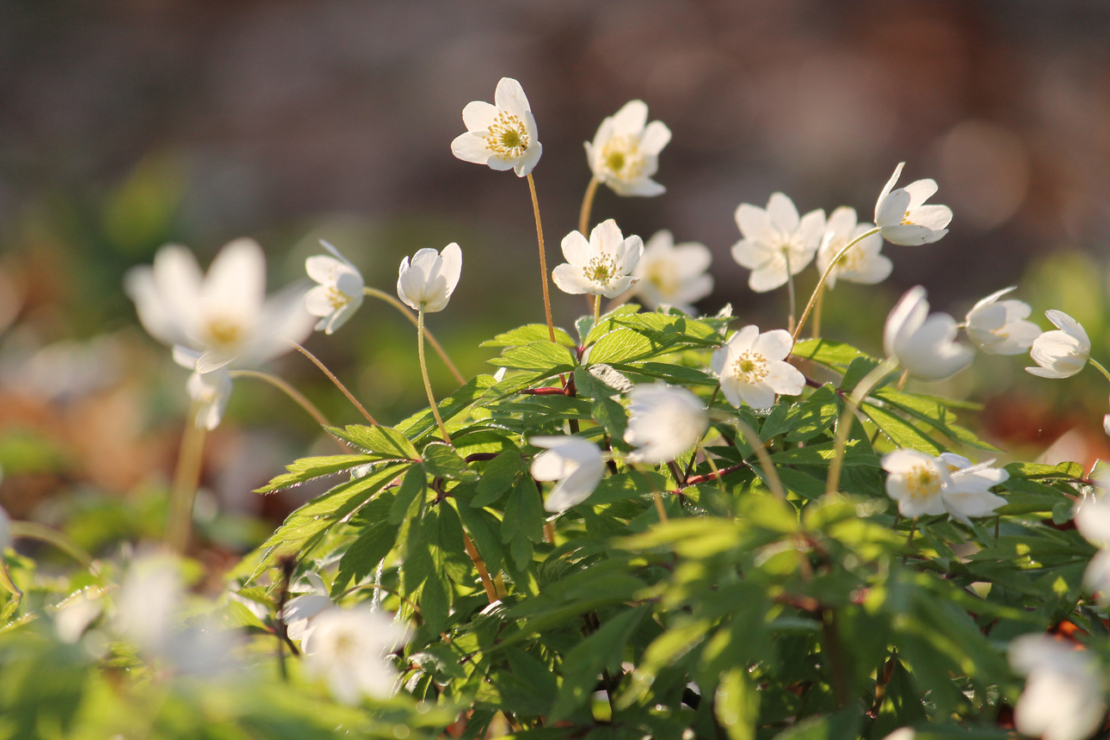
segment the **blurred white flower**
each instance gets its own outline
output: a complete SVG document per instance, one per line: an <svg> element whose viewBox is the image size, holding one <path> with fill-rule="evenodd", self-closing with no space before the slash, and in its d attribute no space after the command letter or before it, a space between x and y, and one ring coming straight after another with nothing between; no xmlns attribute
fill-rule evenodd
<svg viewBox="0 0 1110 740"><path fill-rule="evenodd" d="M943 205L924 205L925 201L937 192L938 186L934 179L917 180L903 188L893 189L906 162L901 162L897 166L892 176L881 192L875 207L875 224L880 227L882 237L896 245L915 246L936 242L949 232L947 228L953 216L951 209Z"/></svg>
<svg viewBox="0 0 1110 740"><path fill-rule="evenodd" d="M1008 480L1009 474L1005 469L991 467L994 459L973 465L968 458L952 453L941 453L937 460L948 469L949 480L940 493L944 508L951 517L970 527L970 519L988 516L1000 507L1006 505L1006 499L993 493L989 489Z"/></svg>
<svg viewBox="0 0 1110 740"><path fill-rule="evenodd" d="M754 292L767 292L783 285L788 281L787 264L791 275L799 273L812 261L825 229L825 215L822 209L813 210L800 218L793 201L781 192L771 194L766 210L747 203L740 204L735 213L735 219L743 238L732 247L732 255L735 261L752 272L749 278L749 286Z"/></svg>
<svg viewBox="0 0 1110 740"><path fill-rule="evenodd" d="M1084 538L1100 549L1090 562L1084 574L1084 584L1091 592L1099 595L1099 603L1105 606L1110 600L1110 497L1103 493L1097 496L1086 496L1078 503L1075 511L1074 520L1077 529Z"/></svg>
<svg viewBox="0 0 1110 740"><path fill-rule="evenodd" d="M1016 288L1010 287L991 294L974 305L967 315L966 322L968 336L983 351L990 354L1011 355L1027 352L1041 333L1040 328L1032 322L1024 320L1031 312L1030 306L1022 301L1013 299L1002 301L997 300Z"/></svg>
<svg viewBox="0 0 1110 740"><path fill-rule="evenodd" d="M310 590L292 598L285 605L282 611L282 619L287 626L287 634L290 639L299 640L305 639L310 632L315 617L333 604L326 586L320 576L314 572L308 572L307 577L310 583Z"/></svg>
<svg viewBox="0 0 1110 740"><path fill-rule="evenodd" d="M702 401L687 389L659 383L637 385L629 393L629 419L623 441L640 448L628 456L631 461L652 464L670 462L695 446L708 427L708 414Z"/></svg>
<svg viewBox="0 0 1110 740"><path fill-rule="evenodd" d="M332 245L321 239L320 243L334 256L315 255L306 259L306 272L318 284L305 295L306 309L311 315L321 317L314 328L318 331L323 329L327 335L341 327L358 309L364 300L364 281L358 269L351 263Z"/></svg>
<svg viewBox="0 0 1110 740"><path fill-rule="evenodd" d="M411 264L408 257L404 258L400 266L397 287L398 295L405 304L418 311L422 310L429 313L442 311L447 305L461 275L462 255L459 245L453 242L447 246L440 252L430 248L421 249L412 257Z"/></svg>
<svg viewBox="0 0 1110 740"><path fill-rule="evenodd" d="M1105 414L1103 421L1104 430L1107 435L1110 435L1110 414Z"/></svg>
<svg viewBox="0 0 1110 740"><path fill-rule="evenodd" d="M708 295L713 290L713 277L705 273L712 259L711 251L702 244L691 242L675 245L671 231L663 230L653 235L644 246L643 253L631 275L640 280L634 287L634 292L649 308L654 309L662 305L670 305L690 315L698 314L692 304Z"/></svg>
<svg viewBox="0 0 1110 740"><path fill-rule="evenodd" d="M785 361L793 346L791 335L783 329L760 333L756 325L747 325L740 330L712 355L711 366L720 379L721 389L730 403L738 409L744 401L753 409L764 409L773 406L776 394L795 396L801 394L806 380L799 370Z"/></svg>
<svg viewBox="0 0 1110 740"><path fill-rule="evenodd" d="M302 646L305 654L305 668L312 675L324 678L333 696L342 703L356 704L362 696L386 698L396 689L398 674L388 656L392 651L405 644L410 637L408 630L395 624L391 618L367 605L362 605L349 609L330 607L319 613L314 619L314 624Z"/></svg>
<svg viewBox="0 0 1110 740"><path fill-rule="evenodd" d="M942 489L951 481L946 467L939 460L919 451L907 449L899 449L885 455L882 460L882 468L888 472L886 483L887 494L898 503L899 514L908 518L915 518L922 515L935 515L944 514L946 510L941 495Z"/></svg>
<svg viewBox="0 0 1110 740"><path fill-rule="evenodd" d="M605 463L596 445L582 438L573 436L542 436L529 438L528 444L547 449L535 457L530 468L531 476L538 481L559 481L545 499L544 508L549 512L560 512L584 502L592 493L602 479L605 469Z"/></svg>
<svg viewBox="0 0 1110 740"><path fill-rule="evenodd" d="M1008 649L1009 662L1016 672L1027 675L1025 688L1015 708L1014 715L1016 727L1022 734L1047 740L1082 740L1097 731L1107 708L1104 702L1105 682L1098 665L1088 652L1040 634L1027 634L1013 640Z"/></svg>
<svg viewBox="0 0 1110 740"><path fill-rule="evenodd" d="M495 105L480 101L469 102L463 109L463 120L468 130L452 141L452 153L463 161L486 165L495 170L513 169L519 178L529 174L538 162L542 152L535 120L525 93L517 80L508 77L500 79L495 92Z"/></svg>
<svg viewBox="0 0 1110 740"><path fill-rule="evenodd" d="M1070 377L1080 372L1087 363L1091 347L1091 343L1085 330L1076 320L1059 310L1048 310L1045 315L1058 330L1042 333L1033 343L1030 352L1031 357L1038 367L1026 367L1027 372L1044 378L1059 379Z"/></svg>
<svg viewBox="0 0 1110 740"><path fill-rule="evenodd" d="M658 155L670 140L671 133L667 126L658 120L647 124L648 106L640 100L633 100L626 104L613 116L605 118L598 130L592 143L585 144L589 166L595 176L620 196L656 196L665 192L665 187L651 180L658 168Z"/></svg>
<svg viewBox="0 0 1110 740"><path fill-rule="evenodd" d="M950 315L943 313L928 314L929 308L924 287L916 286L907 292L889 314L884 329L884 349L888 356L897 360L900 366L916 378L927 381L938 381L948 378L969 366L975 356L973 350L965 345L954 342L958 330L956 322Z"/></svg>
<svg viewBox="0 0 1110 740"><path fill-rule="evenodd" d="M625 238L613 218L596 225L591 232L589 241L578 231L571 231L561 242L564 258L568 261L554 268L552 276L555 283L564 293L600 295L613 298L623 293L638 282L639 278L631 276L641 257L644 248L641 238L635 235Z"/></svg>
<svg viewBox="0 0 1110 740"><path fill-rule="evenodd" d="M155 256L153 267L141 266L130 270L125 279L125 289L136 305L141 323L152 336L169 345L190 349L200 353L194 369L201 373L207 373L234 362L245 365L262 363L291 349L286 340L301 341L311 332L312 318L304 309L304 293L300 288L287 289L268 298L265 294L265 258L260 246L251 239L240 239L227 244L216 257L206 275L202 275L194 256L187 248L174 245L163 247Z"/></svg>
<svg viewBox="0 0 1110 740"><path fill-rule="evenodd" d="M196 406L194 422L197 427L211 431L219 425L228 404L233 387L233 383L227 367L223 367L204 374L193 372L186 383L187 392ZM187 368L195 367L200 355L194 351L178 346L173 351L174 360L180 365Z"/></svg>
<svg viewBox="0 0 1110 740"><path fill-rule="evenodd" d="M95 589L87 588L69 597L57 605L53 618L55 632L59 640L68 644L74 644L83 636L88 626L103 613L103 604L98 594L97 598L90 598L89 593Z"/></svg>
<svg viewBox="0 0 1110 740"><path fill-rule="evenodd" d="M883 242L881 235L876 233L861 240L840 258L825 282L829 289L834 288L838 278L861 284L876 284L886 279L892 271L892 263L890 259L880 254ZM817 269L822 275L828 269L833 259L847 244L873 228L869 223L857 223L857 212L851 207L838 207L828 218L824 234L817 253Z"/></svg>
<svg viewBox="0 0 1110 740"><path fill-rule="evenodd" d="M4 508L0 506L0 555L11 543L11 521L9 516ZM0 467L0 481L3 477L3 471Z"/></svg>

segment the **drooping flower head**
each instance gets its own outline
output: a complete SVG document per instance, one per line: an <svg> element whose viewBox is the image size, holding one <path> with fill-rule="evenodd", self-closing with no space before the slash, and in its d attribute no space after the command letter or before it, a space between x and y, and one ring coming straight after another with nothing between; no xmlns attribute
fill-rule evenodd
<svg viewBox="0 0 1110 740"><path fill-rule="evenodd" d="M318 285L310 290L305 297L306 307L309 313L320 318L315 327L317 331L323 330L329 335L339 328L358 310L364 299L364 282L360 271L329 243L321 239L320 243L334 256L315 255L306 259L306 272Z"/></svg>
<svg viewBox="0 0 1110 740"><path fill-rule="evenodd" d="M828 277L826 284L830 289L835 287L837 279L863 284L876 284L886 279L892 271L892 261L880 253L883 241L881 235L873 234L856 243L840 258ZM848 207L839 207L829 216L824 234L817 253L817 269L823 275L836 256L847 244L873 228L869 223L858 223L855 209Z"/></svg>
<svg viewBox="0 0 1110 740"><path fill-rule="evenodd" d="M1006 499L993 493L989 489L1008 480L1009 474L1006 470L992 466L994 459L973 465L968 458L952 453L946 452L937 457L937 461L947 469L950 478L940 493L944 508L951 517L970 527L970 518L978 518L992 515L998 508L1007 504Z"/></svg>
<svg viewBox="0 0 1110 740"><path fill-rule="evenodd" d="M136 305L141 323L152 336L169 345L189 349L199 353L195 368L198 373L207 373L232 363L249 365L261 363L289 350L288 340L300 342L311 332L312 318L304 309L304 292L299 289L288 289L268 298L265 294L265 257L259 245L251 239L240 239L227 244L215 258L207 274L203 276L192 253L184 247L172 245L158 250L152 267L134 267L126 276L125 289Z"/></svg>
<svg viewBox="0 0 1110 740"><path fill-rule="evenodd" d="M1002 301L997 300L1016 288L1010 287L992 294L975 304L966 317L967 333L971 340L983 351L990 354L1011 355L1027 352L1041 333L1040 328L1032 322L1024 320L1029 316L1031 309L1029 305L1021 301L1013 299Z"/></svg>
<svg viewBox="0 0 1110 740"><path fill-rule="evenodd" d="M950 481L948 470L939 460L919 451L907 449L899 449L884 456L881 465L888 473L886 484L887 494L898 503L900 515L910 518L915 518L922 515L938 515L946 512L941 494L943 489Z"/></svg>
<svg viewBox="0 0 1110 740"><path fill-rule="evenodd" d="M591 143L585 144L589 165L594 175L620 196L655 196L664 193L666 188L650 179L658 169L658 155L670 140L671 133L667 126L658 120L647 124L648 106L640 100L633 100L624 106L613 116L605 118Z"/></svg>
<svg viewBox="0 0 1110 740"><path fill-rule="evenodd" d="M596 225L590 235L589 241L578 231L571 231L561 242L563 256L567 261L554 269L552 276L555 283L564 293L600 295L613 298L625 292L640 280L631 274L641 258L644 248L641 237L633 235L625 239L613 218Z"/></svg>
<svg viewBox="0 0 1110 740"><path fill-rule="evenodd" d="M397 684L397 672L387 655L408 641L410 635L407 629L398 626L391 618L367 605L362 605L349 609L333 607L325 609L314 617L312 628L302 644L305 655L305 667L310 674L324 678L333 696L342 703L356 704L362 696L385 698L391 695Z"/></svg>
<svg viewBox="0 0 1110 740"><path fill-rule="evenodd" d="M967 367L974 358L974 352L968 347L954 341L958 331L955 320L949 315L944 313L928 314L929 308L924 287L916 286L906 293L888 316L884 330L884 349L888 356L896 359L901 367L920 380L937 381L948 378Z"/></svg>
<svg viewBox="0 0 1110 740"><path fill-rule="evenodd" d="M670 305L690 315L696 315L696 311L692 304L708 295L713 290L713 279L706 271L712 259L709 249L699 243L690 242L675 245L671 231L662 230L652 236L645 245L643 253L632 273L640 281L634 286L635 293L647 307L654 309L662 305Z"/></svg>
<svg viewBox="0 0 1110 740"><path fill-rule="evenodd" d="M529 174L538 162L542 152L535 121L527 98L518 80L505 77L500 80L496 88L494 105L481 101L470 102L463 109L463 120L468 130L452 141L452 153L463 161L486 165L495 170L513 169L519 178Z"/></svg>
<svg viewBox="0 0 1110 740"><path fill-rule="evenodd" d="M891 243L907 246L916 246L936 242L949 232L947 228L953 216L951 209L943 205L924 205L925 201L937 192L938 186L934 179L917 180L903 188L893 189L906 162L900 162L880 194L875 206L875 224L880 228L882 237Z"/></svg>
<svg viewBox="0 0 1110 740"><path fill-rule="evenodd" d="M462 253L458 243L451 243L440 252L430 248L421 249L413 257L411 261L405 256L400 266L397 287L398 295L404 303L415 310L422 310L429 313L443 310L447 305L461 275Z"/></svg>
<svg viewBox="0 0 1110 740"><path fill-rule="evenodd" d="M783 360L791 353L793 343L790 333L784 330L776 330L760 333L756 325L748 325L741 329L712 356L711 367L720 379L721 389L730 403L738 409L744 402L754 409L763 409L773 407L776 394L796 396L802 393L806 379L799 370Z"/></svg>
<svg viewBox="0 0 1110 740"><path fill-rule="evenodd" d="M233 387L229 371L224 367L205 374L195 372L190 375L186 385L189 396L196 405L195 426L210 431L218 426L227 407ZM182 355L175 353L175 359Z"/></svg>
<svg viewBox="0 0 1110 740"><path fill-rule="evenodd" d="M777 192L771 195L766 210L747 203L741 204L735 212L735 219L744 239L732 246L732 255L735 261L752 272L749 278L749 287L755 292L766 292L784 285L788 279L787 265L789 265L789 275L799 274L812 260L825 230L825 215L822 209L813 210L800 218L793 201L784 194Z"/></svg>
<svg viewBox="0 0 1110 740"><path fill-rule="evenodd" d="M541 436L528 439L530 445L547 449L533 460L530 470L532 477L539 481L559 481L544 501L544 509L550 512L560 512L584 502L598 485L605 471L605 463L596 445L582 438L573 436Z"/></svg>
<svg viewBox="0 0 1110 740"><path fill-rule="evenodd" d="M287 634L290 639L301 640L306 638L317 615L333 605L326 586L320 576L314 572L308 572L307 577L310 583L310 590L306 592L301 592L286 603L281 614L282 621L287 625Z"/></svg>
<svg viewBox="0 0 1110 740"><path fill-rule="evenodd" d="M1025 688L1014 710L1015 723L1019 732L1030 737L1040 737L1044 740L1084 740L1097 730L1107 709L1103 697L1105 682L1097 663L1087 651L1080 650L1042 634L1026 634L1013 640L1008 647L1009 663L1018 673L1027 675Z"/></svg>
<svg viewBox="0 0 1110 740"><path fill-rule="evenodd" d="M1090 355L1091 343L1086 331L1075 319L1059 310L1047 310L1046 316L1058 330L1043 333L1033 342L1030 352L1031 357L1038 367L1026 367L1027 372L1044 378L1059 379L1070 377L1080 372L1086 364Z"/></svg>
<svg viewBox="0 0 1110 740"><path fill-rule="evenodd" d="M672 461L695 446L708 428L708 416L704 404L689 390L660 383L636 385L629 393L629 418L624 440L638 449L629 456L631 461L657 464Z"/></svg>

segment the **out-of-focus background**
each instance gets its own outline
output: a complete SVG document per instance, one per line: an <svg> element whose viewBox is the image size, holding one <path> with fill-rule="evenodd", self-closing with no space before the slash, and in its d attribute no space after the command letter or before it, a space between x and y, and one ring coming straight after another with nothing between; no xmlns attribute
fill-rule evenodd
<svg viewBox="0 0 1110 740"><path fill-rule="evenodd" d="M490 100L501 75L521 80L535 114L545 153L535 172L552 266L562 237L573 228L589 174L582 146L603 118L638 97L674 132L656 177L669 191L656 199L621 199L602 187L593 213L645 238L663 227L713 250L716 289L699 307L712 313L730 301L740 317L768 327L785 325L785 292L753 295L728 250L739 237L732 213L741 201L762 205L776 189L788 193L802 211L853 205L865 220L897 161L907 160L904 182L932 176L955 215L949 236L931 247L883 247L895 264L893 276L877 288L839 284L826 303L826 335L879 351L882 320L898 295L914 283L927 286L934 309L961 315L980 297L1013 283L1045 329L1044 308L1061 308L1085 323L1100 358L1107 359L1107 248L1110 224L1110 7L1101 1L787 2L585 0L426 2L407 0L96 1L42 0L0 3L0 464L5 469L0 503L15 515L61 526L86 547L158 533L185 409L184 372L142 331L121 286L124 273L169 241L190 245L205 262L232 237L252 236L267 248L272 288L303 279L303 261L327 237L361 268L369 284L391 292L401 256L457 240L465 252L463 278L449 309L429 320L467 376L489 369L477 342L520 323L542 320L531 209L524 180L455 160L449 150L468 100ZM229 413L208 447L199 519L214 559L257 543L272 519L313 492L309 488L263 499L249 492L298 454L331 452L308 417L269 387L238 380ZM1021 371L1028 358L980 356L973 369L933 391L983 402L982 432L1006 450L1032 458L1074 429L1051 454L1088 460L1110 451L1100 426L1108 387L1092 370L1071 381L1036 380ZM368 300L357 316L330 339L318 334L309 344L385 422L398 422L422 404L413 330L391 307ZM293 355L271 366L342 423L360 418L303 358ZM568 327L586 302L556 293L556 321ZM433 379L442 395L452 390L452 379L433 358ZM812 268L799 280L802 297L817 278Z"/></svg>

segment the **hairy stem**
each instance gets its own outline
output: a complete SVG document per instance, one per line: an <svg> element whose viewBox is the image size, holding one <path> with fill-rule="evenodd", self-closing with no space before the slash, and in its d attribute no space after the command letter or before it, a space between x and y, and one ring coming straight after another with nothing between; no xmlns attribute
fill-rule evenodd
<svg viewBox="0 0 1110 740"><path fill-rule="evenodd" d="M417 325L417 318L411 309L392 295L374 288L364 287L364 294L377 298L393 306L399 311L415 326ZM430 331L425 328L424 333L429 343L439 356L460 385L464 385L466 381L449 357L446 352Z"/></svg>
<svg viewBox="0 0 1110 740"><path fill-rule="evenodd" d="M187 549L191 534L193 508L203 466L203 453L207 429L196 424L197 404L193 403L191 407L185 424L170 497L168 518L165 536L166 542L174 553L183 554Z"/></svg>
<svg viewBox="0 0 1110 740"><path fill-rule="evenodd" d="M537 194L532 173L526 175L531 195L536 226L541 273L546 322L549 330L549 337L551 342L556 342L551 311L543 233Z"/></svg>
<svg viewBox="0 0 1110 740"><path fill-rule="evenodd" d="M1110 371L1100 363L1093 359L1094 358L1089 358L1088 360L1090 364L1094 367L1108 379L1106 380L1110 380Z"/></svg>
<svg viewBox="0 0 1110 740"><path fill-rule="evenodd" d="M817 293L817 298L813 314L812 338L816 339L820 339L821 324L823 309L823 304L825 300L825 286L822 286Z"/></svg>
<svg viewBox="0 0 1110 740"><path fill-rule="evenodd" d="M232 378L247 377L262 380L283 392L303 409L319 424L324 427L331 426L331 424L318 408L302 394L290 384L280 377L271 374L253 370L233 370L228 373ZM333 437L342 452L348 453L352 450L346 443Z"/></svg>
<svg viewBox="0 0 1110 740"><path fill-rule="evenodd" d="M793 333L793 338L796 342L817 300L819 293L823 288L828 278L841 259L851 248L864 239L880 232L876 227L861 234L847 243L833 258L819 280Z"/></svg>
<svg viewBox="0 0 1110 740"><path fill-rule="evenodd" d="M593 176L587 187L582 205L580 210L578 231L588 238L588 232L591 212L593 204L600 181L596 176Z"/></svg>
<svg viewBox="0 0 1110 740"><path fill-rule="evenodd" d="M291 346L307 358L320 369L363 416L371 425L378 425L378 423L346 387L318 358L305 348L299 344L291 340L287 340Z"/></svg>
<svg viewBox="0 0 1110 740"><path fill-rule="evenodd" d="M432 389L427 369L424 348L424 311L422 307L418 313L418 357L424 384L431 410L445 443L451 444L451 440L444 423L439 413L437 405Z"/></svg>
<svg viewBox="0 0 1110 740"><path fill-rule="evenodd" d="M464 546L468 555L477 569L488 600L490 604L495 603L499 597L496 589L489 575L488 570L481 557L469 536L464 529L463 534Z"/></svg>

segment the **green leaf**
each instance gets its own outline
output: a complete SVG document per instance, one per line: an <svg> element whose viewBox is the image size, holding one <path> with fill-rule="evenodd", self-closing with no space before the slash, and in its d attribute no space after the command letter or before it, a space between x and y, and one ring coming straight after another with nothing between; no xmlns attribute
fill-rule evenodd
<svg viewBox="0 0 1110 740"><path fill-rule="evenodd" d="M550 335L547 325L537 323L519 327L498 335L481 343L479 347L510 347L521 346L536 342L550 342ZM569 347L575 347L574 341L566 331L556 326L555 331L556 343Z"/></svg>
<svg viewBox="0 0 1110 740"><path fill-rule="evenodd" d="M955 423L957 418L940 399L901 393L891 389L881 389L871 395L882 400L884 404L895 408L932 426L954 442L960 443L991 451L1000 451L996 447L980 439L969 430Z"/></svg>
<svg viewBox="0 0 1110 740"><path fill-rule="evenodd" d="M835 455L834 442L828 442L819 444L790 449L772 454L771 457L774 462L787 465L828 465ZM864 450L869 447L861 444L860 440L851 439L847 442L843 464L845 467L854 466L865 466L874 468L879 466L879 457Z"/></svg>
<svg viewBox="0 0 1110 740"><path fill-rule="evenodd" d="M497 573L502 567L504 556L500 535L501 522L492 513L473 507L472 501L469 506L460 491L464 486L459 486L454 491L457 504L457 512L465 528L487 567L490 573Z"/></svg>
<svg viewBox="0 0 1110 740"><path fill-rule="evenodd" d="M1084 469L1079 463L1071 462L1064 462L1054 465L1019 462L1006 464L1005 469L1012 476L1018 476L1026 478L1053 478L1082 479L1084 475Z"/></svg>
<svg viewBox="0 0 1110 740"><path fill-rule="evenodd" d="M274 477L267 485L255 490L255 493L266 494L282 489L288 488L313 479L343 471L381 459L375 456L365 455L338 455L332 456L313 457L300 459L285 467L288 473Z"/></svg>
<svg viewBox="0 0 1110 740"><path fill-rule="evenodd" d="M459 388L448 397L439 402L437 406L441 418L446 424L477 401L485 398L488 391L498 383L489 375L480 375ZM396 429L412 439L418 439L438 426L429 408L425 408L396 425Z"/></svg>
<svg viewBox="0 0 1110 740"><path fill-rule="evenodd" d="M624 317L638 313L640 309L639 304L627 303L600 317L600 321L592 326L582 346L589 346L606 334L621 327L619 320Z"/></svg>
<svg viewBox="0 0 1110 740"><path fill-rule="evenodd" d="M715 387L718 383L718 379L710 374L698 369L672 364L653 362L643 362L630 367L618 367L622 372L635 373L666 381L672 384L685 386L696 385Z"/></svg>
<svg viewBox="0 0 1110 740"><path fill-rule="evenodd" d="M448 444L436 442L431 442L424 447L423 451L424 467L432 476L457 480L476 481L478 477L476 473L468 469L466 461Z"/></svg>
<svg viewBox="0 0 1110 740"><path fill-rule="evenodd" d="M650 605L644 605L621 613L603 624L596 632L577 644L564 658L562 667L563 681L552 708L550 720L554 722L566 719L588 702L593 693L598 674L607 668L619 670L626 646L635 630L650 611Z"/></svg>
<svg viewBox="0 0 1110 740"><path fill-rule="evenodd" d="M645 358L655 353L660 348L642 334L627 328L620 328L606 334L598 339L596 343L592 346L586 359L591 364L610 364Z"/></svg>
<svg viewBox="0 0 1110 740"><path fill-rule="evenodd" d="M571 350L561 344L554 344L549 341L538 341L530 344L506 349L500 356L489 361L492 365L514 369L541 371L548 376L571 371L577 363L574 355Z"/></svg>
<svg viewBox="0 0 1110 740"><path fill-rule="evenodd" d="M719 724L723 727L730 740L756 740L755 728L759 713L760 700L759 695L748 676L745 667L734 667L724 674L716 690L714 712Z"/></svg>
<svg viewBox="0 0 1110 740"><path fill-rule="evenodd" d="M828 429L836 420L840 413L840 407L837 395L831 384L825 384L816 390L799 406L795 407L795 412L792 416L791 430L786 436L786 440L794 442L806 441Z"/></svg>
<svg viewBox="0 0 1110 740"><path fill-rule="evenodd" d="M328 428L330 433L362 449L375 460L390 460L407 459L415 462L420 460L420 455L410 441L399 431L388 427L378 426L348 425L344 429Z"/></svg>
<svg viewBox="0 0 1110 740"><path fill-rule="evenodd" d="M886 435L899 447L917 450L930 455L939 455L945 448L922 431L900 417L884 409L869 403L862 403L861 410Z"/></svg>
<svg viewBox="0 0 1110 740"><path fill-rule="evenodd" d="M361 581L375 571L378 565L389 553L395 545L399 528L390 515L394 501L393 497L387 494L383 494L366 504L359 512L358 519L367 523L359 531L358 537L350 545L340 560L338 573L332 587L333 596L341 593L348 583ZM424 473L414 466L406 475L406 482L415 472L422 478Z"/></svg>
<svg viewBox="0 0 1110 740"><path fill-rule="evenodd" d="M849 364L839 385L839 388L842 393L849 393L855 389L859 382L865 378L872 370L880 364L877 360L861 356L854 359Z"/></svg>
<svg viewBox="0 0 1110 740"><path fill-rule="evenodd" d="M407 471L388 512L388 520L390 524L398 525L410 516L415 516L417 507L423 504L426 493L427 477L424 469L419 466L413 466Z"/></svg>
<svg viewBox="0 0 1110 740"><path fill-rule="evenodd" d="M794 356L809 359L820 364L835 368L845 369L853 360L862 357L870 357L851 345L824 339L810 339L801 341L795 344L791 354Z"/></svg>
<svg viewBox="0 0 1110 740"><path fill-rule="evenodd" d="M627 423L627 418L624 407L612 399L602 397L593 402L591 412L593 417L605 430L609 435L613 443L622 446Z"/></svg>
<svg viewBox="0 0 1110 740"><path fill-rule="evenodd" d="M477 493L469 506L480 508L496 503L513 485L516 479L524 469L523 460L519 452L514 450L502 452L487 464L477 485Z"/></svg>
<svg viewBox="0 0 1110 740"><path fill-rule="evenodd" d="M509 544L517 568L523 570L531 560L532 556L531 542L540 542L543 538L544 513L541 499L535 483L530 476L521 476L513 489L505 506L501 529L502 542Z"/></svg>

